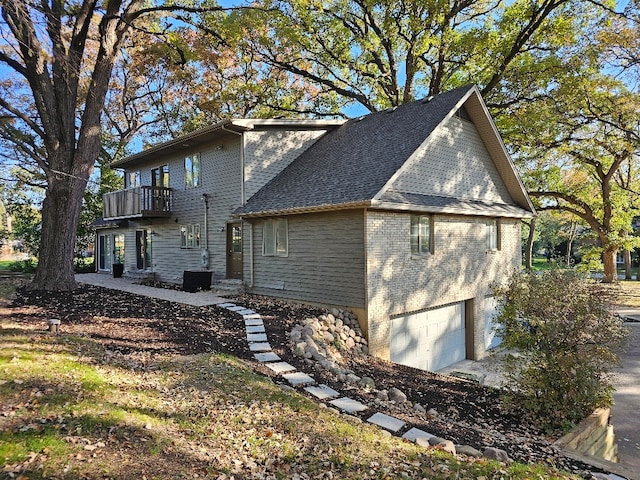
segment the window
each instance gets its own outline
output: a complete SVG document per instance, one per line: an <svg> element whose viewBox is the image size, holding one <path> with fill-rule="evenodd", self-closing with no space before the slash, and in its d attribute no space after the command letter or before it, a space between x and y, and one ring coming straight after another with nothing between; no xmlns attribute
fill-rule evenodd
<svg viewBox="0 0 640 480"><path fill-rule="evenodd" d="M200 224L193 224L191 225L182 225L180 228L180 247L186 249L200 248Z"/></svg>
<svg viewBox="0 0 640 480"><path fill-rule="evenodd" d="M411 230L410 234L411 252L413 254L423 255L433 253L432 230L432 217L427 215L421 216L411 216Z"/></svg>
<svg viewBox="0 0 640 480"><path fill-rule="evenodd" d="M495 251L500 249L500 244L499 223L497 219L493 219L486 221L485 226L486 246L487 250Z"/></svg>
<svg viewBox="0 0 640 480"><path fill-rule="evenodd" d="M125 238L124 234L118 234L113 236L114 242L114 252L113 263L124 263L125 259Z"/></svg>
<svg viewBox="0 0 640 480"><path fill-rule="evenodd" d="M190 156L185 157L184 164L185 162L185 185L187 188L198 187L200 184L200 155L201 154L197 153Z"/></svg>
<svg viewBox="0 0 640 480"><path fill-rule="evenodd" d="M127 188L132 188L139 187L141 184L141 175L140 171L137 171L133 172L128 172L126 177L127 183Z"/></svg>
<svg viewBox="0 0 640 480"><path fill-rule="evenodd" d="M164 187L169 188L169 172L168 165L164 165L159 167L158 167L151 170L151 181L153 187Z"/></svg>
<svg viewBox="0 0 640 480"><path fill-rule="evenodd" d="M286 219L271 219L265 221L263 225L263 256L288 256L288 227Z"/></svg>

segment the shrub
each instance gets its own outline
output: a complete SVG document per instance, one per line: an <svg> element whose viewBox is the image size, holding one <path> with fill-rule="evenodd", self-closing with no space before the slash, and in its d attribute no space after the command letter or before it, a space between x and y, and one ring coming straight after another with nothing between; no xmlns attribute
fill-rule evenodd
<svg viewBox="0 0 640 480"><path fill-rule="evenodd" d="M35 273L37 265L32 259L21 260L10 263L8 267L9 271L15 272L26 273Z"/></svg>
<svg viewBox="0 0 640 480"><path fill-rule="evenodd" d="M615 293L611 288L570 270L552 270L536 274L517 273L511 276L506 285L493 289L502 308L497 320L499 333L508 352L499 362L505 377L504 401L508 408L520 411L534 419L544 428L567 428L584 418L596 408L611 406L612 400L611 368L619 364L618 353L623 347L627 332L620 319L611 312Z"/></svg>
<svg viewBox="0 0 640 480"><path fill-rule="evenodd" d="M75 273L91 273L95 272L95 267L93 259L87 259L80 257L76 257L73 262L74 268Z"/></svg>

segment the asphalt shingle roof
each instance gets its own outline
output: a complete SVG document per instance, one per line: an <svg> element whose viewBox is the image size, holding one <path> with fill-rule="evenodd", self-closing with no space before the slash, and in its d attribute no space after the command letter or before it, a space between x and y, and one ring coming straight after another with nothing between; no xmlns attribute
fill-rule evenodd
<svg viewBox="0 0 640 480"><path fill-rule="evenodd" d="M252 197L244 206L237 209L234 213L241 215L277 213L294 210L355 204L372 200L396 172L473 87L464 86L436 96L429 101L416 101L391 109L350 120L340 127L327 133Z"/></svg>

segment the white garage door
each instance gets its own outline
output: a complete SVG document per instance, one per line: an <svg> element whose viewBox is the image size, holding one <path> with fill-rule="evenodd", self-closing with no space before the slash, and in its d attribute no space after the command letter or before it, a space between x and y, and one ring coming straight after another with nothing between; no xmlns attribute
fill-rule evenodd
<svg viewBox="0 0 640 480"><path fill-rule="evenodd" d="M495 330L496 324L495 319L498 313L498 306L494 297L485 297L484 302L484 318L485 330L484 334L485 340L485 347L487 351L498 346L502 343L502 340Z"/></svg>
<svg viewBox="0 0 640 480"><path fill-rule="evenodd" d="M399 317L391 320L390 339L390 358L393 362L425 370L435 371L465 359L466 355L465 342L465 314L464 301L432 310Z"/></svg>

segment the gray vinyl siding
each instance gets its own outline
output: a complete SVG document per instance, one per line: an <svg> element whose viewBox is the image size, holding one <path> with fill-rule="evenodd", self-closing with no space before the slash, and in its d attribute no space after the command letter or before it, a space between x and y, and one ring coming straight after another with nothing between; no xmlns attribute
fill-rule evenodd
<svg viewBox="0 0 640 480"><path fill-rule="evenodd" d="M245 180L245 195L251 195L276 175L323 134L325 130L295 131L265 130L244 133L244 173L241 168L241 136L227 137L202 147L187 149L170 157L162 157L132 170L140 170L142 185L151 185L151 169L168 164L170 186L173 190L173 215L167 219L142 219L129 220L125 248L128 270L136 270L135 230L146 229L150 234L152 258L150 268L157 280L181 284L183 270L201 270L201 251L205 246L203 193L209 194L208 232L209 268L218 279L226 277L226 232L228 223L235 220L231 213L243 203L243 175ZM201 174L200 185L194 188L185 188L184 157L196 153L200 153ZM201 248L186 249L180 248L180 226L199 223L201 232Z"/></svg>
<svg viewBox="0 0 640 480"><path fill-rule="evenodd" d="M157 280L175 283L181 283L184 270L201 270L201 252L205 245L204 217L205 207L201 196L205 193L209 196L208 227L209 269L214 271L215 278L223 278L226 274L226 224L232 220L231 214L241 203L241 188L240 137L232 137L198 149L187 149L178 155L159 159L140 168L142 185L151 185L151 169L166 163L169 167L170 186L173 190L173 215L167 219L137 219L129 221L125 240L126 270L136 270L136 258L135 231L144 229L148 230L151 243L151 269ZM201 158L200 187L185 188L184 157L196 153L200 153ZM200 248L186 249L180 247L180 226L192 224L200 224L201 238Z"/></svg>
<svg viewBox="0 0 640 480"><path fill-rule="evenodd" d="M319 303L356 308L364 308L364 217L362 211L352 211L321 214L288 216L288 257L272 257L262 256L262 220L254 220L251 227L248 223L245 230L253 228L253 258L254 272L252 292L257 294L270 295L294 300ZM245 252L249 252L248 234L245 234ZM245 280L249 281L249 271L245 268ZM245 256L245 265L250 264Z"/></svg>
<svg viewBox="0 0 640 480"><path fill-rule="evenodd" d="M467 200L477 200L507 204L514 204L476 128L473 123L453 117L434 131L429 142L419 149L391 185L391 189L399 192L457 198Z"/></svg>
<svg viewBox="0 0 640 480"><path fill-rule="evenodd" d="M245 200L247 200L272 179L309 147L322 135L327 131L323 130L296 131L269 130L265 131L253 131L245 133L245 170L244 174L245 182Z"/></svg>

